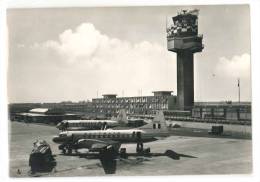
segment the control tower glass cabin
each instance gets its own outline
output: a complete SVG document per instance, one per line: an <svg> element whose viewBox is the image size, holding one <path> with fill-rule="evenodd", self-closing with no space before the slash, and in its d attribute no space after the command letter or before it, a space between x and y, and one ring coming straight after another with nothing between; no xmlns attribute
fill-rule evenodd
<svg viewBox="0 0 260 182"><path fill-rule="evenodd" d="M179 110L189 110L193 106L194 102L194 87L193 58L193 54L197 52L201 52L204 47L202 43L203 36L198 34L198 10L192 10L190 11L184 10L179 12L177 16L172 17L172 23L170 27L167 27L167 47L169 51L177 52L177 102Z"/></svg>

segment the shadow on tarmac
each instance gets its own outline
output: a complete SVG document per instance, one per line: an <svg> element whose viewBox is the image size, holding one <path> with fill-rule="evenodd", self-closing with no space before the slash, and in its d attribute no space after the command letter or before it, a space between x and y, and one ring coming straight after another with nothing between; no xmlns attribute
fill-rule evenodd
<svg viewBox="0 0 260 182"><path fill-rule="evenodd" d="M178 153L172 150L167 150L163 153L155 153L143 151L144 152L134 153L123 153L123 154L116 152L112 150L104 150L106 151L102 151L99 153L81 153L65 154L61 154L59 155L72 156L76 156L81 158L90 159L99 159L104 170L105 174L115 174L117 169L117 165L119 162L123 164L137 165L145 161L148 161L153 157L165 156L170 158L174 160L180 160L182 156L183 157L188 158L197 158L197 157L189 155ZM76 168L71 169L72 170Z"/></svg>

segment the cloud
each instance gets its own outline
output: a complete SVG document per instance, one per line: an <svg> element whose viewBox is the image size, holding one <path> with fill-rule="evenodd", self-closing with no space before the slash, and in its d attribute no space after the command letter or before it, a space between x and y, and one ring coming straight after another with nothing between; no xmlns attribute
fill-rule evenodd
<svg viewBox="0 0 260 182"><path fill-rule="evenodd" d="M13 77L14 83L12 89L16 92L13 94L21 95L21 99L26 98L31 98L40 102L44 100L54 101L69 100L84 100L96 97L98 90L99 95L107 93L114 93L120 96L135 96L140 94L140 89L142 89L142 95L151 95L153 90L172 90L176 93L177 88L176 61L176 54L168 51L167 48L159 44L147 41L142 41L135 43L108 36L97 30L93 24L89 23L84 23L73 29L69 29L62 32L57 38L57 40L48 40L42 43L36 43L30 46L24 45L31 49L20 51L28 57L19 56L19 62L17 62L17 66L12 69L15 74ZM223 100L237 100L237 78L240 78L241 92L241 100L251 101L250 54L241 54L230 58L222 57L214 64L208 65L207 70L200 66L201 72L195 65L195 77L199 76L195 82L195 100L200 100L207 101L212 100L216 101Z"/></svg>
<svg viewBox="0 0 260 182"><path fill-rule="evenodd" d="M137 95L138 89L143 89L143 93L150 94L154 90L176 90L176 61L175 54L167 50L167 48L155 43L144 41L134 44L128 41L112 38L102 33L94 27L94 25L90 23L83 23L74 30L69 29L62 32L59 36L58 41L50 40L43 43L37 43L32 46L36 49L42 49L55 51L59 56L64 65L73 72L70 76L69 80L73 83L75 87L85 90L87 95L96 95L96 92L99 88L104 93L111 92L119 94L124 90L125 95L132 96ZM63 77L66 79L67 75ZM87 94L91 92L93 94Z"/></svg>
<svg viewBox="0 0 260 182"><path fill-rule="evenodd" d="M216 67L216 73L227 77L238 78L242 77L243 78L250 78L250 55L248 54L243 54L240 56L234 56L230 59L223 57L220 58Z"/></svg>
<svg viewBox="0 0 260 182"><path fill-rule="evenodd" d="M87 23L83 23L85 24L82 24L76 28L75 32L74 32L70 29L69 29L65 31L61 34L59 35L59 39L58 43L57 41L50 40L44 43L45 48L51 48L55 50L61 55L63 56L65 60L72 63L79 60L83 59L90 60L93 58L93 55L97 50L100 46L107 45L109 40L109 39L106 35L102 35L98 30L97 31L93 25L94 24Z"/></svg>
<svg viewBox="0 0 260 182"><path fill-rule="evenodd" d="M208 78L204 78L205 82L203 89L207 89L201 95L201 97L210 99L211 100L229 100L238 101L238 77L240 80L240 87L241 101L251 101L251 83L250 60L250 55L245 53L245 54L233 56L232 58L221 57L218 61L215 68L213 78L211 74Z"/></svg>

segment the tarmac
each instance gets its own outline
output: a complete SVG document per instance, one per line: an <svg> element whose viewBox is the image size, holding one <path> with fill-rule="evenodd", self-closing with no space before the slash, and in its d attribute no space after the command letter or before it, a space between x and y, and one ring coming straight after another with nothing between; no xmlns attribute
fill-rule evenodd
<svg viewBox="0 0 260 182"><path fill-rule="evenodd" d="M193 158L187 157L182 157L178 160L174 160L165 156L158 156L149 158L145 157L141 158L131 157L126 160L118 160L116 173L112 176L142 176L165 175L194 175L217 174L248 174L252 173L252 139L241 139L241 137L207 137L206 131L193 130L187 134L183 133L181 129L173 136L168 137L164 139L144 144L144 147L150 147L152 153L162 153L167 150L171 150L184 155L193 156ZM102 167L101 162L97 159L87 159L76 156L67 156L61 155L58 149L58 145L52 142L52 137L60 132L53 126L37 124L30 124L15 122L10 122L9 142L10 156L10 177L30 177L28 172L30 169L28 163L33 143L37 139L44 139L50 144L53 154L56 155L57 166L52 172L39 174L38 176L46 177L89 176L102 176L106 175ZM135 152L136 145L132 144L126 144L121 146L126 148L128 152ZM197 133L205 133L202 135L195 136ZM172 133L175 133L173 129Z"/></svg>

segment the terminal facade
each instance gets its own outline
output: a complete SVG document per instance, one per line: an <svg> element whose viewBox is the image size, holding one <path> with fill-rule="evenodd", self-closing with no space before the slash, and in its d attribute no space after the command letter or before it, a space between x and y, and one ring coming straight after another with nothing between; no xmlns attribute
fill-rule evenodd
<svg viewBox="0 0 260 182"><path fill-rule="evenodd" d="M92 101L94 112L100 113L113 114L117 113L119 109L125 109L127 114L151 114L155 112L157 110L171 110L176 109L177 105L177 97L174 95L172 95L172 91L154 91L152 96L148 96L126 97L119 97L118 98L116 94L105 94L104 93L103 98L96 98L92 99Z"/></svg>

